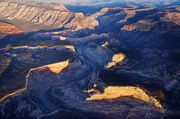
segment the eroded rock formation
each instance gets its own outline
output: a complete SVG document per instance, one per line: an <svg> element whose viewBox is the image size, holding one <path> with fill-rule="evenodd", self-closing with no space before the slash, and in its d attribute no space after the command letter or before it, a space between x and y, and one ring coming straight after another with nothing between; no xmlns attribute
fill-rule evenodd
<svg viewBox="0 0 180 119"><path fill-rule="evenodd" d="M62 9L61 10L44 8L39 6L32 6L15 3L1 2L0 3L0 7L1 17L2 17L11 21L18 22L18 20L23 21L29 22L31 23L41 25L39 24L50 26L48 27L57 28L63 28L61 27L74 29L76 30L83 29L87 28L92 29L96 26L98 25L98 21L94 20L96 19L89 18L84 16L83 13L75 13L69 12L66 8Z"/></svg>
<svg viewBox="0 0 180 119"><path fill-rule="evenodd" d="M0 52L4 58L1 62L4 62L9 65L3 65L0 67L3 71L2 80L5 76L16 85L17 81L22 82L18 76L25 75L26 82L21 89L10 93L1 98L0 113L0 118L13 118L17 119L26 118L38 118L43 119L47 118L51 119L56 118L66 118L99 119L139 119L146 118L157 119L161 118L165 119L168 118L172 119L179 116L176 111L178 111L180 102L179 99L179 51L179 36L172 33L171 39L165 34L152 29L160 29L157 23L168 23L164 17L164 13L160 12L156 9L152 8L138 8L134 7L125 9L116 7L118 8L105 8L93 15L85 18L92 19L96 19L100 24L93 30L83 29L76 31L42 31L25 34L9 36L2 40ZM135 24L137 28L133 30L122 30L123 26L134 26ZM85 17L81 12L77 14L80 19ZM7 77L10 71L15 73L11 77ZM9 85L3 79L2 86ZM20 71L20 73L10 69L12 67ZM175 26L178 30L179 27L174 23L169 25ZM145 16L138 17L139 14ZM17 75L18 79L14 80ZM174 7L169 10L174 10ZM159 22L156 18L160 20Z"/></svg>

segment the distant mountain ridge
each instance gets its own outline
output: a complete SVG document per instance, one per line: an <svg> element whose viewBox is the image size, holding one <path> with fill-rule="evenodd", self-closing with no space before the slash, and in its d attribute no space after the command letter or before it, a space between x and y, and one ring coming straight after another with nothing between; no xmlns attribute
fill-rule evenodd
<svg viewBox="0 0 180 119"><path fill-rule="evenodd" d="M91 18L85 17L83 13L77 13L69 12L69 10L62 5L56 6L57 5L52 6L44 5L46 6L38 5L40 6L36 5L34 6L15 3L5 2L0 2L0 18L7 20L14 23L16 26L16 23L22 24L23 22L35 25L41 25L46 26L52 28L68 28L76 30L87 28L92 29L99 24L97 20Z"/></svg>
<svg viewBox="0 0 180 119"><path fill-rule="evenodd" d="M143 4L141 3L146 4L169 4L180 1L178 0L51 0L53 1L45 0L38 0L36 1L47 2L56 2L64 4L75 5L94 5L103 4L118 3L127 3L125 2L129 3L132 2L130 3Z"/></svg>
<svg viewBox="0 0 180 119"><path fill-rule="evenodd" d="M0 0L0 2L14 2L21 3L25 3L33 1L34 0Z"/></svg>

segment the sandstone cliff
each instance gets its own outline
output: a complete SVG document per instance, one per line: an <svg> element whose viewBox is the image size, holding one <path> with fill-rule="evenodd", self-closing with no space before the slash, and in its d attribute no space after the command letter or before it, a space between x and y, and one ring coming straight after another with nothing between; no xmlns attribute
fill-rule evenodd
<svg viewBox="0 0 180 119"><path fill-rule="evenodd" d="M5 34L12 34L19 33L23 32L23 31L19 29L15 26L7 23L1 22L0 23L0 32L4 33ZM1 35L0 37L1 39Z"/></svg>
<svg viewBox="0 0 180 119"><path fill-rule="evenodd" d="M49 8L37 6L33 6L20 4L16 3L0 2L0 16L4 19L11 21L21 22L21 21L26 22L28 22L39 25L43 25L48 26L52 28L70 28L76 30L87 28L92 29L96 26L98 25L98 23L95 19L86 17L82 14L84 13L77 13L69 12L65 9L66 8L62 9L56 7L53 9L54 8ZM13 23L17 24L15 22Z"/></svg>

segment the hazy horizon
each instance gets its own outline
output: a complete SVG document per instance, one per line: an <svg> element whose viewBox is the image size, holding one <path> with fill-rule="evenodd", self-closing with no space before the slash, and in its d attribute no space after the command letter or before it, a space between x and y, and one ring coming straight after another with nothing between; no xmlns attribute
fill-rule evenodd
<svg viewBox="0 0 180 119"><path fill-rule="evenodd" d="M90 5L105 4L120 3L128 3L143 4L147 4L145 5L150 4L171 4L175 2L177 2L180 0L36 0L34 1L47 2L52 2L50 3L54 2L63 4L74 5Z"/></svg>

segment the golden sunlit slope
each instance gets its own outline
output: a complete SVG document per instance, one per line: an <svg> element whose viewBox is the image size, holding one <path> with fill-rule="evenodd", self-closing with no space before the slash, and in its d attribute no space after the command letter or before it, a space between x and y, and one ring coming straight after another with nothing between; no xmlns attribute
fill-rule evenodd
<svg viewBox="0 0 180 119"><path fill-rule="evenodd" d="M59 73L64 69L64 68L68 66L69 62L69 60L67 60L62 62L61 62L48 65L47 65L40 68L47 67L52 71L50 72Z"/></svg>
<svg viewBox="0 0 180 119"><path fill-rule="evenodd" d="M146 94L142 89L138 87L128 86L108 86L108 87L104 89L104 93L100 94L101 93L97 93L86 99L87 100L109 100L118 98L124 96L132 97L138 99L154 104L156 107L161 108L162 108L162 105L153 97ZM89 92L94 92L94 90L89 90L91 91L86 91Z"/></svg>
<svg viewBox="0 0 180 119"><path fill-rule="evenodd" d="M94 27L98 25L98 21L92 18L87 17L82 13L76 13L70 12L65 9L63 5L59 8L55 8L44 6L30 5L14 3L2 2L0 2L0 9L1 17L9 22L10 22L18 26L19 27L20 26L24 29L28 29L23 26L31 27L37 30L39 29L58 28L67 28L75 30L86 29L86 28L93 29L94 29ZM64 8L62 12L60 8Z"/></svg>
<svg viewBox="0 0 180 119"><path fill-rule="evenodd" d="M21 30L15 26L7 23L1 22L0 23L0 32L4 33L5 34L14 34L21 33L24 31L22 30ZM0 38L2 37L1 35Z"/></svg>
<svg viewBox="0 0 180 119"><path fill-rule="evenodd" d="M115 55L112 57L112 62L110 62L104 67L109 68L110 68L114 66L118 63L122 61L126 56L125 54L120 52L120 53L113 54Z"/></svg>
<svg viewBox="0 0 180 119"><path fill-rule="evenodd" d="M65 68L69 65L69 58L68 60L56 63L43 66L35 68L30 69L30 70L26 77L26 83L25 88L23 88L13 92L14 93L10 93L1 98L0 101L1 102L8 97L13 95L19 92L26 90L27 84L28 86L28 82L27 78L31 72L37 70L38 71L39 70L43 70L47 68L52 72L57 74L58 73L59 73Z"/></svg>
<svg viewBox="0 0 180 119"><path fill-rule="evenodd" d="M178 25L180 25L180 13L178 12L174 12L170 13L167 13L165 16L166 20L169 21L173 22Z"/></svg>

